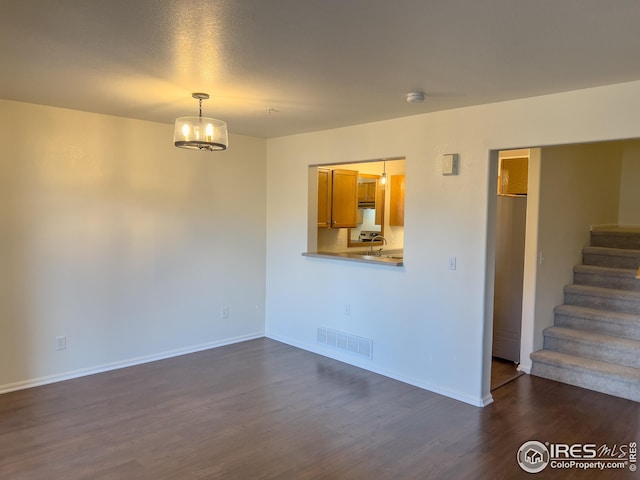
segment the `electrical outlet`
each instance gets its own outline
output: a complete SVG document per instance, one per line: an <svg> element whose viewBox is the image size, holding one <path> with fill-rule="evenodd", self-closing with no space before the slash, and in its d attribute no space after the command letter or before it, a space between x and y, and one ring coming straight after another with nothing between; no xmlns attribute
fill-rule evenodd
<svg viewBox="0 0 640 480"><path fill-rule="evenodd" d="M64 350L66 349L66 336L57 336L55 340L56 341L55 345L57 346L55 347L57 351Z"/></svg>
<svg viewBox="0 0 640 480"><path fill-rule="evenodd" d="M221 308L221 319L225 319L229 318L229 308L226 306Z"/></svg>
<svg viewBox="0 0 640 480"><path fill-rule="evenodd" d="M345 304L344 315L349 316L350 316L351 313L350 304Z"/></svg>

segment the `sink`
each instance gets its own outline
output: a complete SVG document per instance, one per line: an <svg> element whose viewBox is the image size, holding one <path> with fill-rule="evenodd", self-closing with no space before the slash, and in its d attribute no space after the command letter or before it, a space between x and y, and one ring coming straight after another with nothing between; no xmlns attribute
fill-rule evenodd
<svg viewBox="0 0 640 480"><path fill-rule="evenodd" d="M403 260L403 254L387 254L383 253L380 255L374 254L372 256L368 250L366 251L352 252L353 255L356 255L364 259L371 259L375 260L384 259Z"/></svg>
<svg viewBox="0 0 640 480"><path fill-rule="evenodd" d="M367 251L361 251L359 252L351 252L351 254L361 257L369 259L380 258L378 255L372 254L374 255L371 254Z"/></svg>

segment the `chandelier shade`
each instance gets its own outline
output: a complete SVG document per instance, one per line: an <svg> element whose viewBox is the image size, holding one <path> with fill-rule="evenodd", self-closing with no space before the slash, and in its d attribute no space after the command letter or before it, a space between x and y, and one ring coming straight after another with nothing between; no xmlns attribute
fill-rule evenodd
<svg viewBox="0 0 640 480"><path fill-rule="evenodd" d="M226 122L219 120L202 116L202 99L209 99L209 95L204 93L195 93L191 96L199 100L200 108L200 114L197 118L193 116L176 118L174 130L174 145L177 147L196 150L215 151L226 150L228 143L228 135Z"/></svg>

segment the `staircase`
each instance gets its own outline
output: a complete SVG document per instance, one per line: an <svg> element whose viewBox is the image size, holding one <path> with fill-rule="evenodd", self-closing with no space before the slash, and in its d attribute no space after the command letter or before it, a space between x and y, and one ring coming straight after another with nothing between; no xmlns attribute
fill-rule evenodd
<svg viewBox="0 0 640 480"><path fill-rule="evenodd" d="M592 231L591 236L591 246L583 249L583 264L574 267L574 284L566 286L564 290L564 304L554 308L554 326L545 329L543 349L531 354L532 364L531 374L624 398L640 402L640 277L640 229L615 228L605 231Z"/></svg>

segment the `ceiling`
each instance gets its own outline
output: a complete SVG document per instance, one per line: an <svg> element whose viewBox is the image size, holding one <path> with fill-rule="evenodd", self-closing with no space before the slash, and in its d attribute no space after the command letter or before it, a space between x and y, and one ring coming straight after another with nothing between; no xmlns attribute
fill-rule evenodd
<svg viewBox="0 0 640 480"><path fill-rule="evenodd" d="M197 115L197 101L191 98L192 91L208 92L212 98L203 104L204 115L227 120L230 133L267 138L369 122L472 105L631 81L640 79L640 2L634 0L119 0L0 0L0 98L69 108L172 124L177 116ZM407 92L424 91L427 99L422 105L406 103Z"/></svg>

